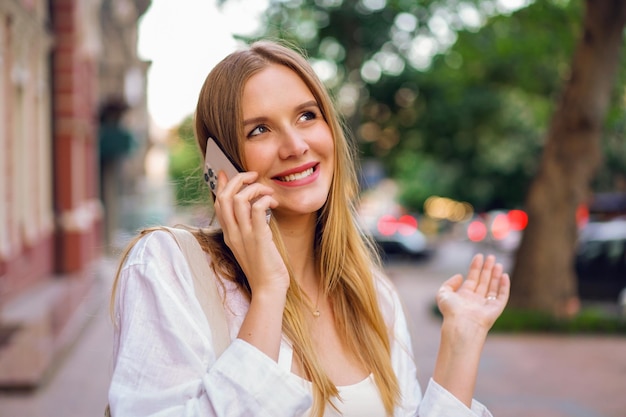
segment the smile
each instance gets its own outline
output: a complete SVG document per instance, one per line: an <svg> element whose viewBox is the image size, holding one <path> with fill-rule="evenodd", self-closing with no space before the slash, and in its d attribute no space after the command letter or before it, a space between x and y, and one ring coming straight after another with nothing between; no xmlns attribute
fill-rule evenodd
<svg viewBox="0 0 626 417"><path fill-rule="evenodd" d="M314 173L314 167L311 167L301 172L292 174L282 177L277 177L278 180L285 182L290 182L300 180L310 176Z"/></svg>

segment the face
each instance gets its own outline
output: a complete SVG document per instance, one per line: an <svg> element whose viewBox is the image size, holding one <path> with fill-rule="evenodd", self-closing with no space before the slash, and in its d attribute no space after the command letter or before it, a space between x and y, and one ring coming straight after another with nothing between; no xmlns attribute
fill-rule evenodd
<svg viewBox="0 0 626 417"><path fill-rule="evenodd" d="M258 172L259 181L275 189L273 197L280 203L273 211L277 216L286 215L311 214L320 209L327 199L333 174L334 143L330 129L323 117L314 96L297 74L288 68L280 65L270 65L250 78L244 87L243 94L244 154L247 170Z"/></svg>

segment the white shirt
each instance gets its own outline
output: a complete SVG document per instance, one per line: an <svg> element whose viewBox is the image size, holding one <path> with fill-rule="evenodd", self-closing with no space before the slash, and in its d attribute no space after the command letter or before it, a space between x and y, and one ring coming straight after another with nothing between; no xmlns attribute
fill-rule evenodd
<svg viewBox="0 0 626 417"><path fill-rule="evenodd" d="M300 378L246 342L236 337L250 303L235 284L227 280L222 280L228 326L232 342L217 360L211 342L211 332L203 311L195 295L193 281L189 267L177 244L169 233L158 230L143 237L132 250L121 272L115 307L116 325L114 333L114 368L109 393L109 401L113 417L169 416L202 417L248 417L252 416L283 417L306 416L312 404L312 392ZM401 392L400 404L394 411L394 416L445 417L492 416L483 405L474 400L471 410L431 379L423 397L417 378L408 329L399 298L391 282L380 277L376 283L383 316L394 336L392 340L392 366L397 376Z"/></svg>

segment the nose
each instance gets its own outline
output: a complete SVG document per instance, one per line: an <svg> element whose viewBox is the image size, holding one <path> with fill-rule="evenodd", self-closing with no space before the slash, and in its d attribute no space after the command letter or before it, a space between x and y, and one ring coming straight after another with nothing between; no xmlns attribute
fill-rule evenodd
<svg viewBox="0 0 626 417"><path fill-rule="evenodd" d="M289 128L284 131L281 138L281 142L279 151L279 155L281 159L297 158L305 154L309 149L309 145L307 140L305 137L304 132L296 128Z"/></svg>

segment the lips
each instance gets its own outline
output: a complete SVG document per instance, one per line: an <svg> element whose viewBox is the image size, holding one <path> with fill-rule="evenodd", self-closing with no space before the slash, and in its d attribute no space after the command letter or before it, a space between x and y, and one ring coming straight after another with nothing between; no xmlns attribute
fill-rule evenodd
<svg viewBox="0 0 626 417"><path fill-rule="evenodd" d="M314 170L314 168L310 168L306 170L299 173L293 174L291 174L287 176L279 177L275 177L279 180L285 182L290 182L302 179L307 177L313 174Z"/></svg>
<svg viewBox="0 0 626 417"><path fill-rule="evenodd" d="M316 163L312 163L280 174L272 178L275 180L283 182L288 183L305 179L313 175L319 165Z"/></svg>

